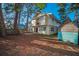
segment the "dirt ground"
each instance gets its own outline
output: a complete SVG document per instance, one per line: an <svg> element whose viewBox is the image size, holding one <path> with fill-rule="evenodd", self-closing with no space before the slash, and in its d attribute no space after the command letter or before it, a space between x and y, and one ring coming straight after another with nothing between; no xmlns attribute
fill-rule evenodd
<svg viewBox="0 0 79 59"><path fill-rule="evenodd" d="M24 33L26 34L18 35L8 36L4 38L1 38L0 36L0 56L79 56L79 47L73 46L75 45L70 45L60 42L55 39L49 40L51 39L46 39L43 37L42 36L31 33Z"/></svg>

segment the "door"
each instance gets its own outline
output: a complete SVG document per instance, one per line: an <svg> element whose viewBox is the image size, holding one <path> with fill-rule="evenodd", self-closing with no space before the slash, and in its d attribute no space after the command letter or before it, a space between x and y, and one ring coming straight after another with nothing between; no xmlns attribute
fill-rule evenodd
<svg viewBox="0 0 79 59"><path fill-rule="evenodd" d="M38 32L38 28L36 28L36 32Z"/></svg>

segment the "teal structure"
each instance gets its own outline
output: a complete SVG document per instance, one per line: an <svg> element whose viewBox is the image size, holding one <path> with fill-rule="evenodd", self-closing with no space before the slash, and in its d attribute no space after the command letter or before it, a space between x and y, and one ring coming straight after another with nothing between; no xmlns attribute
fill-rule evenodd
<svg viewBox="0 0 79 59"><path fill-rule="evenodd" d="M58 40L61 41L66 42L70 42L76 45L78 45L78 32L58 32Z"/></svg>
<svg viewBox="0 0 79 59"><path fill-rule="evenodd" d="M70 43L69 42L74 44L77 45L79 44L79 30L78 26L77 26L68 19L66 19L66 20L60 27L58 33L58 40L61 41L68 43L66 42Z"/></svg>

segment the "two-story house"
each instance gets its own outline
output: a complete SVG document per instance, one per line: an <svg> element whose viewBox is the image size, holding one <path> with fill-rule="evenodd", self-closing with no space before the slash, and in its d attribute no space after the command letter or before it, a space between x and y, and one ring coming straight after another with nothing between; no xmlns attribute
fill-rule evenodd
<svg viewBox="0 0 79 59"><path fill-rule="evenodd" d="M32 26L32 31L36 33L49 35L57 32L58 30L58 26L59 28L60 23L55 17L55 16L50 13L46 14L41 14L39 13L35 18L35 15L32 21L31 20Z"/></svg>

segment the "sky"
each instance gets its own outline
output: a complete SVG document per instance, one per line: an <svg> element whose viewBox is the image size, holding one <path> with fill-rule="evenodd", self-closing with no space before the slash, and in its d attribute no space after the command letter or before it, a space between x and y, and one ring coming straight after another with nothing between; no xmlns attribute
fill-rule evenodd
<svg viewBox="0 0 79 59"><path fill-rule="evenodd" d="M47 3L46 6L42 11L42 13L52 13L59 21L60 19L60 17L58 12L59 6L55 3ZM26 19L27 17L24 18L24 16L21 16L20 20L20 24L25 24L26 23ZM74 19L74 13L72 13L68 15L73 22ZM11 14L7 15L7 18L9 16L10 17L14 16L14 13L9 13ZM23 10L26 11L23 13L27 14L27 10L24 6ZM32 20L31 18L30 20ZM26 16L26 15L25 14L25 16ZM34 16L34 15L33 14L33 16Z"/></svg>
<svg viewBox="0 0 79 59"><path fill-rule="evenodd" d="M41 13L52 13L57 19L60 20L60 17L58 12L59 6L56 3L47 3L45 8L44 8ZM68 16L70 17L70 19L72 21L74 20L74 13L70 13ZM23 23L23 24L27 22L24 22L24 20L26 20L26 18L20 22ZM32 15L32 18L35 14ZM25 11L27 10L24 8ZM30 19L30 22L32 19ZM23 21L23 22L22 22Z"/></svg>
<svg viewBox="0 0 79 59"><path fill-rule="evenodd" d="M55 3L47 3L47 5L45 9L44 8L42 12L45 13L52 13L59 21L60 19L60 18L59 14L57 10L59 9L58 5ZM73 22L74 19L74 13L71 13L68 15Z"/></svg>

